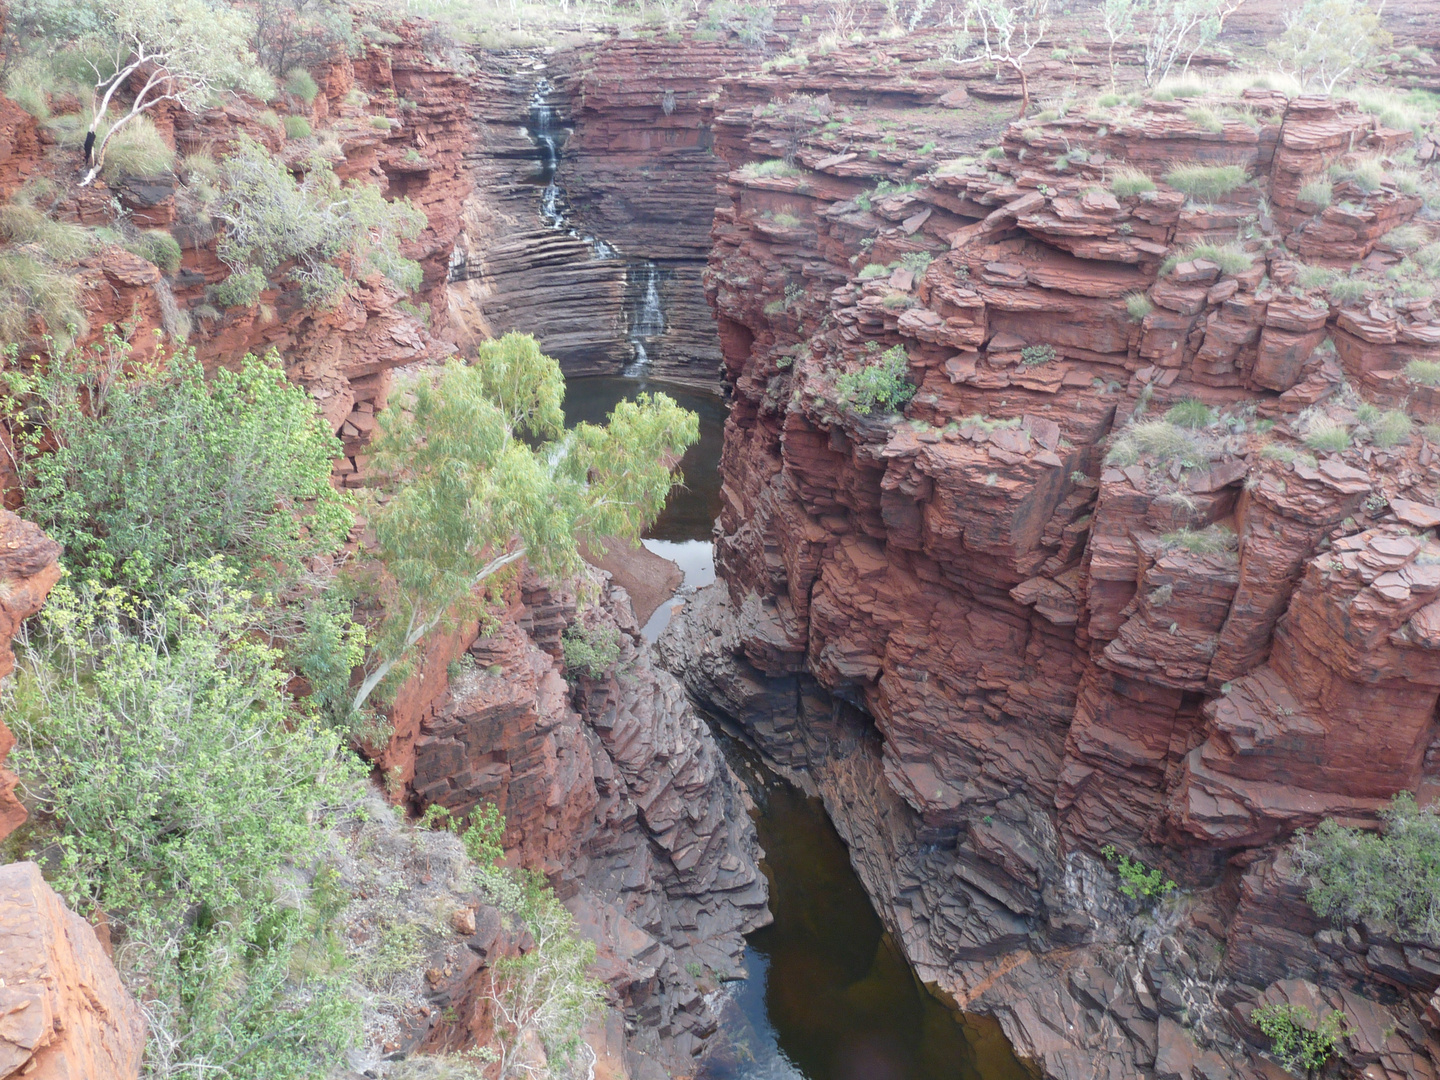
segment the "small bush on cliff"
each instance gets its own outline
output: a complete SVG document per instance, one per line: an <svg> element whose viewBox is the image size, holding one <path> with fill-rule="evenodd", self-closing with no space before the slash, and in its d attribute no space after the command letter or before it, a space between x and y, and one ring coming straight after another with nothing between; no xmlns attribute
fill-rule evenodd
<svg viewBox="0 0 1440 1080"><path fill-rule="evenodd" d="M1297 863L1309 876L1308 902L1320 914L1343 924L1364 921L1394 927L1401 935L1440 946L1440 816L1434 807L1420 808L1412 794L1401 791L1381 814L1382 830L1377 832L1348 828L1332 820L1323 821L1311 834L1299 833L1293 851Z"/></svg>
<svg viewBox="0 0 1440 1080"><path fill-rule="evenodd" d="M1162 898L1177 888L1176 883L1166 878L1158 868L1150 869L1142 862L1118 853L1113 845L1106 845L1101 850L1102 856L1109 862L1115 865L1120 881L1120 892L1127 897L1152 902Z"/></svg>
<svg viewBox="0 0 1440 1080"><path fill-rule="evenodd" d="M249 283L244 293L227 297L232 302L254 302L268 275L285 263L293 264L288 279L300 285L305 302L322 307L334 302L347 285L347 275L359 280L378 273L402 290L411 291L422 283L420 266L400 253L401 242L417 237L426 224L425 214L406 199L387 201L375 185L362 182L341 183L325 160L313 159L301 181L262 146L242 136L235 151L222 161L223 193L212 214L228 226L217 251L236 277Z"/></svg>
<svg viewBox="0 0 1440 1080"><path fill-rule="evenodd" d="M1333 184L1326 178L1321 176L1308 179L1300 186L1298 193L1299 201L1313 205L1317 210L1322 210L1330 205L1333 198Z"/></svg>
<svg viewBox="0 0 1440 1080"><path fill-rule="evenodd" d="M741 175L748 179L772 177L786 177L799 176L805 171L801 168L782 159L771 159L763 161L747 163L740 168Z"/></svg>
<svg viewBox="0 0 1440 1080"><path fill-rule="evenodd" d="M237 372L221 369L208 381L192 350L182 350L153 363L133 364L130 344L112 333L103 348L62 354L37 366L33 373L6 372L0 409L12 424L29 515L65 547L65 563L80 576L158 596L184 565L218 554L243 573L265 583L299 576L313 557L336 549L353 523L347 499L330 485L330 469L341 448L306 392L286 380L273 353L264 360L246 356Z"/></svg>
<svg viewBox="0 0 1440 1080"><path fill-rule="evenodd" d="M1212 202L1225 197L1245 183L1249 178L1245 169L1238 165L1209 166L1200 164L1185 164L1175 166L1164 175L1164 182L1199 202Z"/></svg>
<svg viewBox="0 0 1440 1080"><path fill-rule="evenodd" d="M1169 422L1185 428L1196 429L1204 428L1215 420L1215 413L1211 408L1195 398L1185 398L1173 405L1165 414L1165 419Z"/></svg>
<svg viewBox="0 0 1440 1080"><path fill-rule="evenodd" d="M1309 419L1303 440L1309 448L1318 452L1340 453L1349 448L1351 444L1349 430L1344 424L1320 412Z"/></svg>
<svg viewBox="0 0 1440 1080"><path fill-rule="evenodd" d="M622 647L621 633L617 627L607 623L591 628L578 623L566 630L562 637L562 647L566 667L572 671L585 674L594 679L602 678L618 662Z"/></svg>
<svg viewBox="0 0 1440 1080"><path fill-rule="evenodd" d="M175 163L175 153L147 117L138 117L113 136L108 147L102 172L107 181L127 177L153 177L170 170Z"/></svg>
<svg viewBox="0 0 1440 1080"><path fill-rule="evenodd" d="M1122 467L1135 464L1143 459L1162 464L1178 461L1185 468L1196 467L1206 460L1206 454L1197 437L1189 431L1161 419L1131 424L1115 439L1105 463Z"/></svg>
<svg viewBox="0 0 1440 1080"><path fill-rule="evenodd" d="M369 514L389 576L383 587L385 618L352 705L357 713L382 681L399 672L411 649L458 604L476 604L479 585L523 557L541 573L569 573L580 567L579 542L604 550L602 537L634 542L663 507L674 482L671 466L698 437L698 419L665 395L644 393L617 405L604 426L583 423L566 430L560 405L566 384L558 365L530 335L513 333L481 345L472 366L454 361L397 388L373 446L375 477L388 489Z"/></svg>
<svg viewBox="0 0 1440 1080"><path fill-rule="evenodd" d="M1137 323L1142 322L1154 309L1153 301L1143 292L1135 292L1126 295L1125 302L1127 314L1131 321Z"/></svg>
<svg viewBox="0 0 1440 1080"><path fill-rule="evenodd" d="M1302 1072L1307 1077L1315 1075L1330 1059L1338 1042L1346 1033L1347 1019L1343 1012L1332 1011L1319 1021L1307 1006L1287 1003L1276 1003L1258 1006L1251 1011L1250 1021L1271 1039L1270 1056L1292 1074Z"/></svg>
<svg viewBox="0 0 1440 1080"><path fill-rule="evenodd" d="M312 103L319 94L319 86L311 74L303 68L297 67L292 69L286 74L285 83L285 90L307 104Z"/></svg>
<svg viewBox="0 0 1440 1080"><path fill-rule="evenodd" d="M1440 360L1427 360L1417 359L1409 362L1406 367L1405 372L1406 377L1412 381L1427 386L1440 386Z"/></svg>
<svg viewBox="0 0 1440 1080"><path fill-rule="evenodd" d="M87 327L85 312L79 301L80 286L77 279L29 251L13 250L0 252L0 336L11 342L28 339L35 331L40 330L62 348Z"/></svg>
<svg viewBox="0 0 1440 1080"><path fill-rule="evenodd" d="M300 139L309 138L312 133L311 125L305 117L297 115L286 115L283 121L285 133L288 139Z"/></svg>
<svg viewBox="0 0 1440 1080"><path fill-rule="evenodd" d="M861 415L868 415L877 408L885 412L901 411L914 395L917 388L909 381L909 357L903 346L897 345L887 350L872 362L866 362L857 371L843 373L836 381L838 402Z"/></svg>

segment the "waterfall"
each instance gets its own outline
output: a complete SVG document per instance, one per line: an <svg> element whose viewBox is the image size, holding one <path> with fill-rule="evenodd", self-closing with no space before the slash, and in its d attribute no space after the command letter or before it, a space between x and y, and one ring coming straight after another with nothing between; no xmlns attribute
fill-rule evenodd
<svg viewBox="0 0 1440 1080"><path fill-rule="evenodd" d="M652 365L647 348L651 340L663 334L666 330L664 315L659 292L660 270L653 261L647 260L643 263L637 294L638 300L634 307L630 324L629 339L634 353L631 362L622 372L626 377L639 378L648 374ZM635 264L631 264L630 271L634 272Z"/></svg>
<svg viewBox="0 0 1440 1080"><path fill-rule="evenodd" d="M547 225L555 229L564 229L569 225L560 204L561 192L555 180L559 161L557 142L553 132L554 110L548 100L551 87L548 79L541 77L536 83L530 101L530 135L535 143L540 164L539 180L543 186L539 215Z"/></svg>

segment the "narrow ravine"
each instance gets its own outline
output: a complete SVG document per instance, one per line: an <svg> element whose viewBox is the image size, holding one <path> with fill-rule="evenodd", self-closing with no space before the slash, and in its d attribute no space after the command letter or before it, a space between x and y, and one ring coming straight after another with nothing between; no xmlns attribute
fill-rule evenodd
<svg viewBox="0 0 1440 1080"><path fill-rule="evenodd" d="M720 1029L697 1074L698 1080L1025 1080L1029 1077L993 1019L959 1015L925 992L879 919L851 865L847 849L818 799L810 798L766 768L744 745L716 730L732 767L750 792L757 829L767 855L762 867L769 881L774 924L751 935L745 959L748 978L729 982L719 993ZM602 421L615 404L644 391L665 392L699 415L701 438L680 463L685 479L643 542L646 548L681 565L685 579L675 599L662 604L643 630L653 643L689 592L715 581L711 530L720 505L719 463L727 404L722 398L651 380L624 377L575 379L567 384L566 423Z"/></svg>

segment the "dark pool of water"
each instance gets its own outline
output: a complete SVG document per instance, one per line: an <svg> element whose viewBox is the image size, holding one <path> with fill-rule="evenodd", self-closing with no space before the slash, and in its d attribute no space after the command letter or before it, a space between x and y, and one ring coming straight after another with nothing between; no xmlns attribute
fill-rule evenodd
<svg viewBox="0 0 1440 1080"><path fill-rule="evenodd" d="M721 397L690 391L672 384L642 379L615 377L595 377L568 381L564 409L568 425L583 421L601 424L620 400L632 400L639 392L664 392L682 407L697 413L700 423L700 440L685 453L680 465L685 485L674 490L661 516L646 533L646 537L669 542L709 541L714 521L720 510L720 487L719 464L728 405Z"/></svg>
<svg viewBox="0 0 1440 1080"><path fill-rule="evenodd" d="M847 849L819 803L769 773L733 741L727 740L727 752L757 803L756 825L766 856L763 867L770 884L774 924L750 935L746 959L750 979L733 985L720 1032L698 1075L701 1080L1032 1080L993 1020L956 1014L923 989L877 916L851 866Z"/></svg>

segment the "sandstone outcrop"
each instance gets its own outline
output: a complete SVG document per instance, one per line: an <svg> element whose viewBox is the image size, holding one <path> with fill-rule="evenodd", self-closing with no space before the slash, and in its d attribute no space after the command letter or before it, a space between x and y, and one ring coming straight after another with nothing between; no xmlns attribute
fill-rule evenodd
<svg viewBox="0 0 1440 1080"><path fill-rule="evenodd" d="M1394 1046L1358 1035L1341 1047L1348 1065L1386 1075L1433 1075L1426 948L1376 929L1352 944L1315 920L1283 859L1283 842L1323 817L1370 824L1389 796L1431 784L1440 669L1432 641L1438 467L1428 434L1373 438L1382 408L1401 406L1430 423L1430 390L1406 376L1408 362L1427 354L1434 302L1374 303L1403 257L1389 238L1419 207L1391 173L1408 138L1346 102L1243 89L1234 103L1177 101L1046 114L996 133L906 115L892 100L929 104L954 93L953 75L905 81L842 50L804 68L722 78L712 120L727 173L707 279L734 399L726 435L716 561L723 579L662 636L660 654L697 695L734 719L765 755L822 796L878 909L927 983L965 1008L996 1013L1018 1050L1053 1076L1259 1075L1264 1041L1247 1021L1249 1005L1304 980L1401 1033ZM901 345L916 392L901 417L861 414L843 399L840 378ZM1188 902L1145 917L1100 856L1110 848L1160 867L1190 890ZM1190 199L1175 165L1238 166L1246 182ZM1301 183L1335 166L1335 210L1301 201ZM1352 266L1373 285L1364 307L1328 285ZM1380 162L1380 182L1343 180L1360 159Z"/></svg>
<svg viewBox="0 0 1440 1080"><path fill-rule="evenodd" d="M34 1080L71 1080L102 1077L126 1080L139 1076L146 1026L137 1006L127 993L91 926L69 910L42 878L39 867L29 861L0 866L0 1077L23 1075Z"/></svg>

